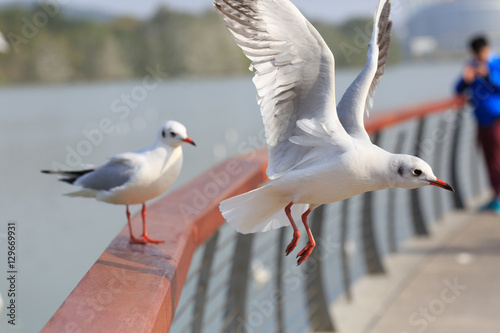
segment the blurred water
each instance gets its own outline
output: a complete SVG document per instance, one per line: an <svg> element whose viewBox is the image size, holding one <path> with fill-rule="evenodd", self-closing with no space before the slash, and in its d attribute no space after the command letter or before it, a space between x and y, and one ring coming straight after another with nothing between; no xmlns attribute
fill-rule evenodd
<svg viewBox="0 0 500 333"><path fill-rule="evenodd" d="M150 91L144 89L142 80L132 82L18 87L5 87L0 90L1 111L0 170L2 175L0 198L0 272L6 273L6 249L5 236L8 221L17 221L18 236L18 276L17 323L15 328L7 324L3 313L0 322L0 331L35 332L43 326L111 241L126 223L124 207L109 205L82 198L68 198L61 195L71 190L70 186L40 173L41 169L80 163L100 164L116 153L138 149L153 143L158 128L165 120L174 119L186 125L189 134L199 147L184 146L185 163L180 177L174 186L177 187L221 160L251 147L262 127L260 115L255 99L255 91L249 76L228 78L168 80ZM388 67L375 96L375 110L418 103L449 96L452 84L460 70L460 63L421 63ZM338 70L336 80L337 99L360 70ZM0 293L5 297L7 287L6 279L0 278ZM129 102L121 100L127 95L132 96ZM102 131L109 127L114 130L109 134ZM86 134L93 133L90 141Z"/></svg>

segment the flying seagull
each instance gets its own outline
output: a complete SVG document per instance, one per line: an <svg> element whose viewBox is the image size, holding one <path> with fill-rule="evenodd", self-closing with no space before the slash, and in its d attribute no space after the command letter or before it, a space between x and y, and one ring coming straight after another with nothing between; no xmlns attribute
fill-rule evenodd
<svg viewBox="0 0 500 333"><path fill-rule="evenodd" d="M130 243L160 243L164 241L151 238L147 235L146 222L146 202L162 194L173 184L180 174L183 158L181 144L186 142L195 146L195 142L187 136L186 128L177 121L167 121L159 130L156 141L153 145L134 152L129 152L115 155L103 166L76 171L62 171L42 170L43 173L54 174L62 176L61 181L81 187L80 190L65 194L74 197L92 197L104 202L115 204L126 205L126 212L130 234ZM129 205L142 204L143 233L140 239L133 236L130 218Z"/></svg>
<svg viewBox="0 0 500 333"><path fill-rule="evenodd" d="M225 219L240 233L264 232L292 224L294 237L284 252L288 255L296 246L301 235L292 216L300 216L307 232L309 240L307 244L297 255L299 265L310 255L316 244L306 219L312 210L323 204L339 201L365 192L394 187L412 189L428 185L433 185L452 191L452 187L435 176L430 166L419 158L408 155L392 154L372 144L364 126L364 113L371 105L375 89L383 73L389 46L392 23L389 19L390 0L380 0L375 15L367 62L364 68L347 90L337 106L334 85L334 57L318 32L289 0L215 0L214 6L222 16L225 24L244 53L252 61L251 69L255 69L254 83L258 93L257 97L264 123L269 157L267 172L270 182L259 188L221 202L220 210Z"/></svg>

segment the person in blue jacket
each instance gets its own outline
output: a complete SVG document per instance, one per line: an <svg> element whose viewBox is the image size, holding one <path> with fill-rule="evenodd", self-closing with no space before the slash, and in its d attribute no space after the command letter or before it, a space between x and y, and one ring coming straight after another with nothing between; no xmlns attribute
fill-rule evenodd
<svg viewBox="0 0 500 333"><path fill-rule="evenodd" d="M466 96L474 108L474 112L478 127L478 140L483 150L488 170L490 182L494 192L494 198L483 209L492 210L500 215L500 59L491 49L487 40L484 36L477 36L472 39L469 46L473 56L471 60L466 65L461 77L457 83L455 90L457 94Z"/></svg>

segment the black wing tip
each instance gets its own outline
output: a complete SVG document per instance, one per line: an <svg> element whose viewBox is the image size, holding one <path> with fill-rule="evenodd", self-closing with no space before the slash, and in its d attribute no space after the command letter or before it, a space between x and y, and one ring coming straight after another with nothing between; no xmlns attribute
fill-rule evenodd
<svg viewBox="0 0 500 333"><path fill-rule="evenodd" d="M74 177L72 178L61 178L57 180L63 182L70 184L73 184L78 178L79 177ZM49 170L41 170L41 173L46 174L52 174L61 175L63 174L59 171Z"/></svg>
<svg viewBox="0 0 500 333"><path fill-rule="evenodd" d="M48 170L41 170L41 173L48 174L53 174L70 177L71 178L77 178L86 174L90 172L95 171L95 169L83 169L85 170L70 171L66 171Z"/></svg>
<svg viewBox="0 0 500 333"><path fill-rule="evenodd" d="M41 173L48 174L55 174L57 175L63 173L60 171L54 170L50 170L44 169L46 170L41 170Z"/></svg>

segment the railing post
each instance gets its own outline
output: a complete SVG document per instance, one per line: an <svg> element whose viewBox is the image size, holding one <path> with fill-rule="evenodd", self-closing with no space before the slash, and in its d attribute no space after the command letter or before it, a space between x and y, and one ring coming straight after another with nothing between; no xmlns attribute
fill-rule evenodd
<svg viewBox="0 0 500 333"><path fill-rule="evenodd" d="M276 256L277 263L276 266L276 285L279 295L283 295L284 289L283 281L284 259L285 257L283 248L284 249L286 245L285 240L287 228L280 228L279 233L279 243L277 247ZM277 318L277 333L285 333L285 324L283 306L283 297L280 297L275 309Z"/></svg>
<svg viewBox="0 0 500 333"><path fill-rule="evenodd" d="M347 199L342 202L341 234L341 261L342 279L346 298L348 301L352 301L351 285L350 276L350 270L349 259L347 255L346 247L348 231L348 207L350 199Z"/></svg>
<svg viewBox="0 0 500 333"><path fill-rule="evenodd" d="M372 206L373 192L368 192L363 195L364 201L362 228L363 236L364 256L367 270L369 274L378 274L385 273L385 270L381 261L375 238L375 234L373 228L373 211Z"/></svg>
<svg viewBox="0 0 500 333"><path fill-rule="evenodd" d="M322 257L322 247L318 245L315 249L314 257L309 259L315 259L316 263L312 268L308 270L306 277L306 289L308 302L307 306L312 329L313 331L328 332L335 332L333 321L328 310L329 306L325 296L326 293L322 277L322 260L319 259ZM324 220L324 205L321 205L313 211L311 231L315 237L319 242L323 241L322 234L322 228Z"/></svg>
<svg viewBox="0 0 500 333"><path fill-rule="evenodd" d="M459 181L459 152L460 148L459 141L461 133L463 120L464 116L464 109L462 108L456 112L456 116L455 120L453 137L452 148L451 174L452 183L455 190L453 197L454 201L454 205L456 209L464 209L465 205L462 196L461 185Z"/></svg>
<svg viewBox="0 0 500 333"><path fill-rule="evenodd" d="M195 314L191 331L193 333L198 333L203 332L203 321L207 299L208 284L210 277L210 273L216 248L219 233L218 229L211 238L207 242L205 246L202 260L203 266L199 274L198 284L196 293L196 297L193 312L194 316Z"/></svg>
<svg viewBox="0 0 500 333"><path fill-rule="evenodd" d="M369 274L378 274L385 273L385 270L381 261L375 238L375 234L373 228L374 219L373 214L373 192L368 192L363 195L364 203L362 223L363 242L364 250L364 256L367 270ZM373 139L373 143L377 144L380 138L380 132L377 132Z"/></svg>
<svg viewBox="0 0 500 333"><path fill-rule="evenodd" d="M443 170L443 149L445 140L444 139L448 130L447 127L448 122L444 118L441 118L438 124L438 128L443 131L444 135L439 137L439 141L435 143L434 148L433 169L435 169L436 174L441 174ZM434 201L433 199L435 216L436 220L438 220L442 217L443 213L442 197L443 191L433 191L434 195Z"/></svg>
<svg viewBox="0 0 500 333"><path fill-rule="evenodd" d="M388 242L389 248L389 252L392 253L397 252L396 225L396 212L394 203L396 199L395 194L396 190L391 187L388 191L388 205L387 212L388 210L387 231ZM406 136L404 131L401 131L398 133L396 145L394 153L399 154L403 151L403 146Z"/></svg>
<svg viewBox="0 0 500 333"><path fill-rule="evenodd" d="M426 236L429 234L424 218L422 214L422 207L420 198L418 190L411 190L411 207L413 219L413 225L415 234L419 236ZM420 148L423 138L423 134L425 126L426 121L426 117L424 117L419 119L415 144L415 156L420 157Z"/></svg>
<svg viewBox="0 0 500 333"><path fill-rule="evenodd" d="M481 179L480 162L482 157L479 152L477 148L477 145L471 144L472 148L470 150L471 157L470 160L470 165L473 182L472 180L471 184L472 188L471 189L471 196L474 197L478 196L481 192L481 182L478 180ZM476 147L476 149L473 148Z"/></svg>
<svg viewBox="0 0 500 333"><path fill-rule="evenodd" d="M245 309L246 307L248 279L250 271L251 251L254 234L237 234L237 240L233 257L229 283L227 291L227 297L225 314L224 319L224 332L227 333L236 332L239 324L236 319L239 317L244 319L246 315Z"/></svg>
<svg viewBox="0 0 500 333"><path fill-rule="evenodd" d="M477 124L473 130L473 135L467 139L471 142L470 147L471 147L470 152L470 165L472 177L473 181L471 182L472 187L471 191L472 197L478 196L481 192L481 182L479 181L481 178L481 163L479 162L484 160L481 154L479 141L478 143L477 138Z"/></svg>

